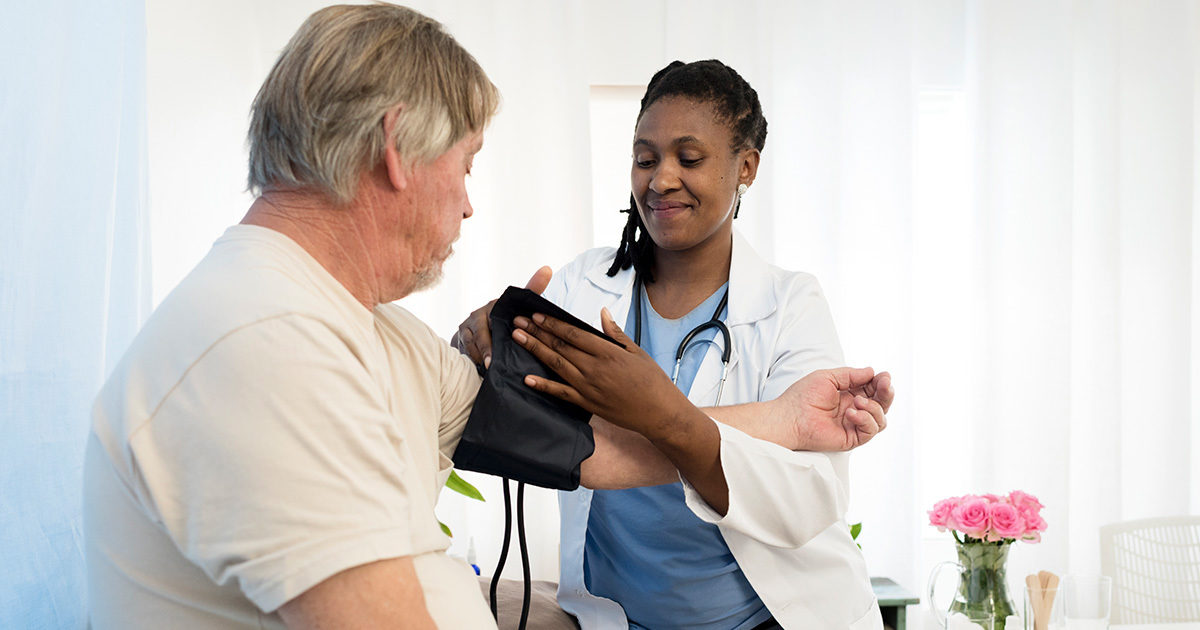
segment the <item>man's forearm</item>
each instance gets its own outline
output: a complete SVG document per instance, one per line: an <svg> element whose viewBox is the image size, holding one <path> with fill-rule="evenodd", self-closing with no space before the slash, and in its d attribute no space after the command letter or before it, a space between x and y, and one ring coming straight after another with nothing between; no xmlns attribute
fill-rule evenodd
<svg viewBox="0 0 1200 630"><path fill-rule="evenodd" d="M666 456L641 434L616 426L594 415L591 421L595 443L595 449L592 455L581 463L581 485L591 489L620 489L658 485L679 481L678 471Z"/></svg>
<svg viewBox="0 0 1200 630"><path fill-rule="evenodd" d="M615 426L601 418L594 416L591 421L596 447L593 455L583 462L581 470L581 484L592 489L618 489L666 484L679 481L679 471L666 455L641 434ZM753 437L775 443L791 449L795 442L795 433L790 423L778 410L778 405L773 401L704 408L703 412L715 420L739 430Z"/></svg>

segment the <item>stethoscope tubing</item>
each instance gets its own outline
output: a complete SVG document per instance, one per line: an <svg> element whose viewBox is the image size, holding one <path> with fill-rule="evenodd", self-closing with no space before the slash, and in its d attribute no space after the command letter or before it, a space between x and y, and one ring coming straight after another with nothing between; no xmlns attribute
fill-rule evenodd
<svg viewBox="0 0 1200 630"><path fill-rule="evenodd" d="M728 327L720 318L720 313L726 309L728 302L728 289L726 289L710 320L695 327L685 335L677 347L675 355L675 363L671 377L672 383L677 385L677 381L683 357L690 348L693 340L698 334L714 328L718 330L722 336L724 343L721 356L722 370L714 405L719 405L727 375L731 352L731 335ZM640 347L642 321L642 294L644 290L640 277L635 274L634 287L635 312L634 341ZM701 340L706 344L716 344L715 340Z"/></svg>

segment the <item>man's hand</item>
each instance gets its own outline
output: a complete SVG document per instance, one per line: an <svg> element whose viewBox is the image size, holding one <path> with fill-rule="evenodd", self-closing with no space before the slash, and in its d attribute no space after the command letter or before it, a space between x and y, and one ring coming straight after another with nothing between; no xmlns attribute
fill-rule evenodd
<svg viewBox="0 0 1200 630"><path fill-rule="evenodd" d="M797 443L788 445L794 450L827 451L845 451L863 445L887 426L886 412L894 398L890 374L883 372L877 375L869 368L841 368L815 371L790 386L774 403L792 425Z"/></svg>
<svg viewBox="0 0 1200 630"><path fill-rule="evenodd" d="M451 345L470 358L475 364L483 364L485 368L490 367L492 341L489 316L497 300L491 300L487 304L471 313L460 325L457 332L451 340ZM549 266L540 267L526 284L526 288L540 295L547 288L553 273Z"/></svg>

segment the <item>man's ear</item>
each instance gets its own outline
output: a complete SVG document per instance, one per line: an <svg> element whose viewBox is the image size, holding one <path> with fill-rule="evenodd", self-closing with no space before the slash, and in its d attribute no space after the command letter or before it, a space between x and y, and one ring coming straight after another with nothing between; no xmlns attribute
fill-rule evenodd
<svg viewBox="0 0 1200 630"><path fill-rule="evenodd" d="M393 187L398 191L406 189L408 177L404 162L398 151L392 138L398 116L404 108L404 104L399 104L385 112L383 123L383 128L385 141L384 154L384 162L387 170L388 178Z"/></svg>

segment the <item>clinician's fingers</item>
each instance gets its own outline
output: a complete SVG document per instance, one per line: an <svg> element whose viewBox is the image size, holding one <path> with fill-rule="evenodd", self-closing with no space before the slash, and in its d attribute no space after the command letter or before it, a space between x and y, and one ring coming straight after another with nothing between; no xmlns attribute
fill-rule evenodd
<svg viewBox="0 0 1200 630"><path fill-rule="evenodd" d="M513 339L543 363L566 380L570 385L577 385L583 382L583 377L578 368L572 363L539 339L519 328L512 332Z"/></svg>
<svg viewBox="0 0 1200 630"><path fill-rule="evenodd" d="M514 324L520 329L531 335L539 341L577 367L582 368L591 357L554 333L524 317L517 316L514 320Z"/></svg>
<svg viewBox="0 0 1200 630"><path fill-rule="evenodd" d="M489 315L497 300L493 300L482 307L472 312L460 325L452 341L452 345L468 356L474 363L482 363L487 367L490 362L492 344Z"/></svg>
<svg viewBox="0 0 1200 630"><path fill-rule="evenodd" d="M587 408L587 401L571 386L547 379L542 378L532 375L527 375L524 379L524 384L540 392L549 394L582 407Z"/></svg>
<svg viewBox="0 0 1200 630"><path fill-rule="evenodd" d="M601 311L601 318L602 328L605 333L622 345L625 349L636 348L637 344L629 337L625 333L617 324L608 309L605 306Z"/></svg>
<svg viewBox="0 0 1200 630"><path fill-rule="evenodd" d="M593 334L550 316L540 313L535 313L532 318L534 323L568 344L577 348L590 355L599 355L605 350L613 347L611 343Z"/></svg>

